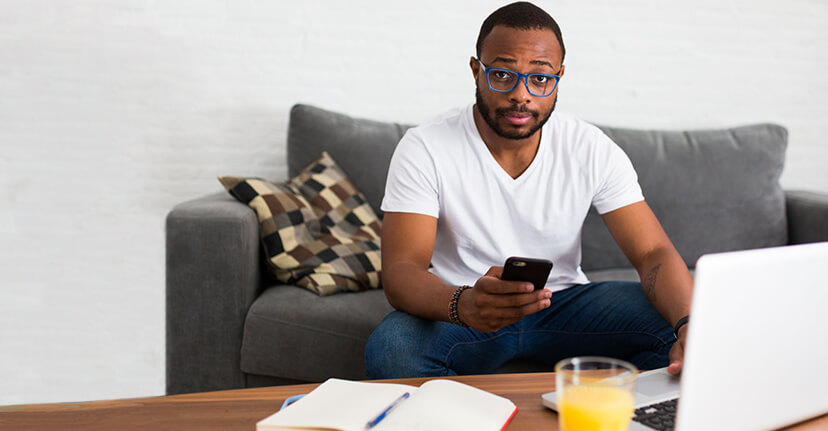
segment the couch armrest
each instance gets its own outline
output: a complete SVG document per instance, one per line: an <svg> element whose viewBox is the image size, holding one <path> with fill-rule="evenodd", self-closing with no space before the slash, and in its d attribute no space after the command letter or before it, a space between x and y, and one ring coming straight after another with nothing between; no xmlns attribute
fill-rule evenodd
<svg viewBox="0 0 828 431"><path fill-rule="evenodd" d="M785 191L788 224L789 244L795 244L828 241L828 194L804 191Z"/></svg>
<svg viewBox="0 0 828 431"><path fill-rule="evenodd" d="M176 205L166 218L166 390L170 394L245 387L245 379L240 367L240 353L244 320L250 305L258 294L262 280L258 222L254 211L225 193L216 193Z"/></svg>

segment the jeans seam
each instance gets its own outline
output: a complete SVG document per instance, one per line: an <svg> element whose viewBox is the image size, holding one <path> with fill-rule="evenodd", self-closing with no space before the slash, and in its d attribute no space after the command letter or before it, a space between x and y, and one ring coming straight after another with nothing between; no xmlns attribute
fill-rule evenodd
<svg viewBox="0 0 828 431"><path fill-rule="evenodd" d="M500 338L505 335L514 334L520 335L521 331L513 331L504 331L484 340L479 340L469 341L454 343L448 351L443 360L443 362L447 367L449 362L449 358L455 348L459 346L471 345L486 342Z"/></svg>
<svg viewBox="0 0 828 431"><path fill-rule="evenodd" d="M454 349L460 346L477 344L497 339L504 335L517 334L519 338L525 333L533 333L537 332L546 333L556 333L570 335L586 336L593 335L641 335L654 338L661 344L660 347L664 347L670 344L660 337L644 331L613 331L591 332L574 331L552 330L536 329L527 331L505 331L485 340L480 340L461 342L455 343L448 351L443 359L443 363L448 364L448 360Z"/></svg>
<svg viewBox="0 0 828 431"><path fill-rule="evenodd" d="M549 333L557 333L569 335L577 335L581 336L590 335L642 335L654 338L662 344L662 347L670 344L657 335L642 331L613 331L593 332L571 331L556 330L538 329L534 329L536 330L524 331L530 333L536 332Z"/></svg>
<svg viewBox="0 0 828 431"><path fill-rule="evenodd" d="M653 357L657 356L657 353L651 353L650 355L645 358L645 360L641 360L640 363L643 364L644 364L650 361Z"/></svg>

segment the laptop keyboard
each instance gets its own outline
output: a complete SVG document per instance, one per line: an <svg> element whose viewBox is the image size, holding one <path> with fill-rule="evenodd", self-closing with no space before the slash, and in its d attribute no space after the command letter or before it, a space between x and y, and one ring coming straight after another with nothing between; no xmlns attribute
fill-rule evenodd
<svg viewBox="0 0 828 431"><path fill-rule="evenodd" d="M677 403L678 399L674 399L663 402L643 407L635 410L633 420L656 430L673 431L677 407Z"/></svg>

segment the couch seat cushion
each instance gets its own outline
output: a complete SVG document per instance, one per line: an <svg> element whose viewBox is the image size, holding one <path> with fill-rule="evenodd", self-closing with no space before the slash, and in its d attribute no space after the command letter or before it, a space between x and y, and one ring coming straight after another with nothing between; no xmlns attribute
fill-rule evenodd
<svg viewBox="0 0 828 431"><path fill-rule="evenodd" d="M253 303L246 317L241 354L241 369L246 373L309 381L323 381L330 377L353 379L365 379L364 368L364 347L372 331L392 309L385 297L384 290L373 290L358 292L349 292L321 297L305 289L288 285L278 285L266 289Z"/></svg>
<svg viewBox="0 0 828 431"><path fill-rule="evenodd" d="M352 379L365 379L364 368L364 347L369 336L387 314L394 310L388 303L382 290L343 293L336 295L320 297L304 289L289 285L278 285L266 289L252 305L246 317L241 355L241 368L245 373L289 379L318 382L333 377ZM638 281L637 272L631 268L587 272L591 281L627 280ZM507 364L500 372L538 371L537 365L516 368Z"/></svg>

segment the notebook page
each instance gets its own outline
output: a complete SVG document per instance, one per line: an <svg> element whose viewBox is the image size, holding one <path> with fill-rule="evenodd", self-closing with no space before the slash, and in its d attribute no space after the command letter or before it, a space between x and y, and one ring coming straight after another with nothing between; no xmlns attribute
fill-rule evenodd
<svg viewBox="0 0 828 431"><path fill-rule="evenodd" d="M378 425L371 431L387 431L394 430L417 431L449 430L456 431L500 431L511 419L518 408L510 400L471 386L449 380L432 380L425 383L407 400L403 402L396 408Z"/></svg>
<svg viewBox="0 0 828 431"><path fill-rule="evenodd" d="M415 393L416 387L401 384L381 383L368 383L335 379L329 379L304 397L287 408L272 415L257 423L257 431L303 429L325 429L349 431L363 431L367 422L377 416L381 411L406 392Z"/></svg>

